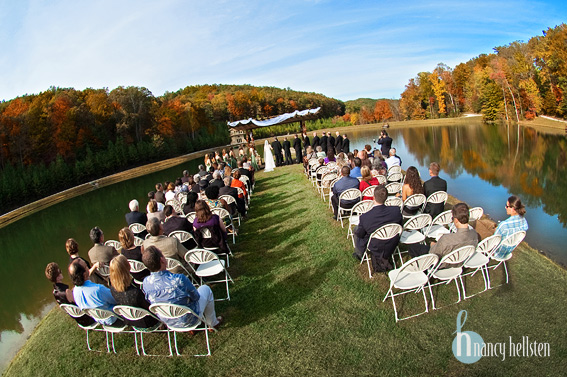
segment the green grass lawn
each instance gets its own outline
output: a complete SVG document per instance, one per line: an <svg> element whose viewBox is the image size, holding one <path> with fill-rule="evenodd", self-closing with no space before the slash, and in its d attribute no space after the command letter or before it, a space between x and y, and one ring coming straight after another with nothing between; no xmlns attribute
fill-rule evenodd
<svg viewBox="0 0 567 377"><path fill-rule="evenodd" d="M423 375L564 375L567 355L564 320L567 307L567 272L522 244L509 264L511 282L455 305L448 305L456 296L454 284L440 287L436 294L439 310L395 324L391 301L382 302L389 285L386 275L378 274L370 281L365 265L360 266L351 256L353 248L344 228L331 219L332 214L302 173L301 166L278 168L272 173L258 173L249 219L242 224L230 268L235 284L231 286L231 302L217 302L217 313L225 316L226 322L219 332L211 335L212 357L136 357L132 334L118 335L118 355L90 352L86 349L84 332L57 307L42 321L6 372L6 376L134 376L149 375L162 376L321 375L326 376L369 375L392 376ZM522 336L529 336L530 340L550 343L551 356L546 358L486 357L473 364L463 364L456 360L451 349L458 312L463 309L468 310L468 319L462 330L478 332L486 342L520 342ZM205 347L203 333L192 336L182 335L180 343L184 351L202 351ZM148 351L167 353L167 338L162 334L147 337ZM400 300L405 314L422 306L421 295L409 294ZM104 348L104 334L97 333L92 336L92 344L99 349ZM481 288L482 277L475 274L470 290ZM503 270L499 269L492 276L495 285L502 281ZM219 296L223 294L223 286L212 288Z"/></svg>

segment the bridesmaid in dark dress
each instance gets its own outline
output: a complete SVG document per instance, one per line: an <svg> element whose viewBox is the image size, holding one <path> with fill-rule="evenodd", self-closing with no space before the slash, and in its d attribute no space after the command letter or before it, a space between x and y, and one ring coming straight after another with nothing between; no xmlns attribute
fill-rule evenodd
<svg viewBox="0 0 567 377"><path fill-rule="evenodd" d="M127 259L124 255L119 255L111 260L110 265L110 270L111 294L119 305L125 305L149 310L150 303L146 300L143 291L132 284L133 279L130 273L130 265ZM124 320L128 325L141 328L149 328L154 326L160 322L152 316L147 316L139 320L134 321Z"/></svg>

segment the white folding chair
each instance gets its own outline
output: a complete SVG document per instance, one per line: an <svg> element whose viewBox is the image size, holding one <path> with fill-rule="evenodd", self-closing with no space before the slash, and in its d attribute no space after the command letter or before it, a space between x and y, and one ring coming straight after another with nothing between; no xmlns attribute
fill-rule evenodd
<svg viewBox="0 0 567 377"><path fill-rule="evenodd" d="M369 250L370 244L373 239L382 241L386 241L398 236L402 233L402 226L398 224L392 223L394 224L387 224L377 229L371 234L367 244L366 249L360 263L361 265L365 260L367 263L369 278L372 278L372 273L370 263L371 258L369 254Z"/></svg>
<svg viewBox="0 0 567 377"><path fill-rule="evenodd" d="M134 234L135 235L139 234L145 231L146 229L145 225L137 223L134 223L129 226L130 229Z"/></svg>
<svg viewBox="0 0 567 377"><path fill-rule="evenodd" d="M119 241L113 240L108 240L103 244L106 246L110 246L114 247L117 251L121 249L122 247L122 246Z"/></svg>
<svg viewBox="0 0 567 377"><path fill-rule="evenodd" d="M141 272L146 269L146 266L141 262L136 260L128 259L128 261L130 265L130 272L133 274ZM134 280L137 284L141 286L143 282L135 279Z"/></svg>
<svg viewBox="0 0 567 377"><path fill-rule="evenodd" d="M186 218L190 224L194 224L193 223L196 217L196 212L191 212L186 215Z"/></svg>
<svg viewBox="0 0 567 377"><path fill-rule="evenodd" d="M396 322L421 315L428 312L428 306L427 299L424 288L428 282L431 271L427 271L438 262L438 256L434 254L426 254L412 259L403 264L399 269L395 269L388 272L388 276L390 280L390 287L386 295L383 300L383 303L389 297L391 297L395 314L395 318ZM402 318L398 318L397 310L394 297L412 292L418 294L421 291L423 295L425 306L425 311L420 313ZM400 290L402 292L394 293L394 289Z"/></svg>
<svg viewBox="0 0 567 377"><path fill-rule="evenodd" d="M454 281L457 289L458 299L455 303L461 302L461 295L459 285L457 280L463 272L462 264L475 252L475 246L469 245L459 248L442 257L435 269L431 272L431 277L440 281L434 284L428 283L432 302L432 306L435 311L436 308L432 290L432 286L437 286L442 284L447 285L452 281Z"/></svg>
<svg viewBox="0 0 567 377"><path fill-rule="evenodd" d="M178 273L179 268L183 269L183 274L189 277L194 285L197 286L199 285L195 280L193 277L193 274L189 272L181 262L176 259L172 258L165 257L166 261L167 261L167 265L166 269L171 272L176 273Z"/></svg>
<svg viewBox="0 0 567 377"><path fill-rule="evenodd" d="M409 245L419 243L424 243L425 239L424 230L430 226L431 222L431 216L428 214L419 214L412 217L405 223L403 227L403 231L400 238L400 244ZM401 263L403 263L402 257L402 253L398 245L397 252ZM395 258L393 257L393 261L395 266Z"/></svg>
<svg viewBox="0 0 567 377"><path fill-rule="evenodd" d="M416 211L415 214L419 213L422 211L424 203L425 203L426 199L425 195L421 194L415 194L406 198L403 204L402 210L402 214L404 218L408 218L414 216L414 214L410 214L409 211Z"/></svg>
<svg viewBox="0 0 567 377"><path fill-rule="evenodd" d="M218 197L220 198L218 199L224 199L228 206L234 206L235 209L236 207L236 201L233 196L227 195L222 195ZM240 213L236 210L232 215L237 218L240 227L241 223L241 217Z"/></svg>
<svg viewBox="0 0 567 377"><path fill-rule="evenodd" d="M512 253L525 237L526 233L525 231L519 231L509 236L502 240L500 245L493 253L490 259L496 262L496 264L491 266L487 266L487 274L488 272L488 268L492 268L494 270L503 263L506 277L506 283L510 282L506 263L512 257ZM489 283L489 288L491 289L495 287L490 286L490 280Z"/></svg>
<svg viewBox="0 0 567 377"><path fill-rule="evenodd" d="M376 175L375 177L378 179L379 185L386 185L387 183L387 178L384 176L380 174Z"/></svg>
<svg viewBox="0 0 567 377"><path fill-rule="evenodd" d="M332 191L333 188L336 183L336 182L341 178L337 176L337 178L336 178L332 181L331 182L329 186L328 199L329 197L328 207L331 208L332 206L331 199L332 195L334 195Z"/></svg>
<svg viewBox="0 0 567 377"><path fill-rule="evenodd" d="M226 209L222 208L213 208L211 211L212 213L217 215L224 224L228 234L232 236L233 240L233 244L235 244L235 238L237 234L237 231L232 220L232 218L230 214Z"/></svg>
<svg viewBox="0 0 567 377"><path fill-rule="evenodd" d="M128 333L133 331L126 331L127 326L125 324L121 326L114 326L106 325L102 324L102 327L106 334L106 339L107 351L110 352L109 337L109 333L111 339L112 349L115 354L116 352L114 338L114 333ZM113 317L117 318L117 320L121 320L121 318L113 312L108 310L97 308L92 308L82 310L98 322L104 321L109 319Z"/></svg>
<svg viewBox="0 0 567 377"><path fill-rule="evenodd" d="M403 174L400 172L401 173L395 172L397 173L391 173L389 172L386 178L387 180L387 182L397 182L397 183L401 182L403 178Z"/></svg>
<svg viewBox="0 0 567 377"><path fill-rule="evenodd" d="M321 185L322 177L329 172L329 169L326 167L328 166L320 166L316 169L315 176L315 188L316 186L318 192L321 192Z"/></svg>
<svg viewBox="0 0 567 377"><path fill-rule="evenodd" d="M321 194L321 198L325 201L325 197L329 195L329 191L331 190L331 182L335 181L338 177L337 173L333 172L328 172L322 177L321 182L321 191L320 189ZM326 194L325 190L328 190Z"/></svg>
<svg viewBox="0 0 567 377"><path fill-rule="evenodd" d="M389 195L395 195L399 193L401 193L402 188L402 184L398 182L393 182L385 185L386 190L387 188L388 194Z"/></svg>
<svg viewBox="0 0 567 377"><path fill-rule="evenodd" d="M388 196L384 204L387 206L395 206L399 207L401 213L401 211L403 205L403 201L400 197L394 196Z"/></svg>
<svg viewBox="0 0 567 377"><path fill-rule="evenodd" d="M491 256L501 242L501 235L492 235L481 241L478 245L475 252L467 259L463 265L463 268L468 269L472 269L473 271L461 274L460 278L464 299L474 296L489 289L490 281L486 267L490 261ZM463 277L470 276L474 276L480 269L484 281L485 289L477 293L467 296L465 286L463 281Z"/></svg>
<svg viewBox="0 0 567 377"><path fill-rule="evenodd" d="M444 191L436 191L427 197L424 207L424 210L428 203L431 204L441 204L441 202L444 206L447 200L448 196L448 194Z"/></svg>
<svg viewBox="0 0 567 377"><path fill-rule="evenodd" d="M351 208L346 208L341 206L341 203L344 203L344 201L353 201L362 199L360 190L355 188L351 188L353 189L348 189L343 192L339 195L338 202L337 220L341 221L341 227L344 227L343 223L343 219L346 215L350 215Z"/></svg>
<svg viewBox="0 0 567 377"><path fill-rule="evenodd" d="M224 261L219 258L217 254L209 250L203 249L194 249L187 252L184 259L188 262L190 266L197 265L197 269L194 269L196 277L199 277L201 286L203 283L203 278L217 275L224 274L224 278L212 281L207 279L207 283L215 283L224 282L226 286L227 297L224 299L215 299L215 301L230 300L229 286L229 282L235 283L225 267Z"/></svg>
<svg viewBox="0 0 567 377"><path fill-rule="evenodd" d="M135 236L134 239L134 245L137 246L142 246L144 241L145 240L139 237ZM147 236L146 234L146 238L150 238L148 237L152 235L149 234L149 232Z"/></svg>
<svg viewBox="0 0 567 377"><path fill-rule="evenodd" d="M377 186L373 185L371 185L362 191L362 197L370 197L374 198L374 192Z"/></svg>
<svg viewBox="0 0 567 377"><path fill-rule="evenodd" d="M198 244L192 235L192 234L186 231L178 230L170 233L169 233L168 237L172 237L176 238L183 244L187 242L192 240L196 246Z"/></svg>
<svg viewBox="0 0 567 377"><path fill-rule="evenodd" d="M193 324L186 327L180 327L172 326L167 323L169 321L164 321L169 330L174 332L175 348L177 356L182 356L178 349L177 334L179 332L204 331L206 340L207 354L196 354L192 356L210 356L211 353L208 334L210 330L217 331L214 327L208 325L204 318L193 311L189 307L185 306L167 303L156 303L151 305L150 306L150 311L162 319L169 320L177 319L186 315L195 317L195 321ZM168 333L168 340L170 351L170 355L173 355L170 338Z"/></svg>
<svg viewBox="0 0 567 377"><path fill-rule="evenodd" d="M349 224L347 234L347 240L350 236L352 238L353 246L354 248L355 244L353 233L353 228L359 224L359 219L361 214L368 212L374 205L374 200L365 200L355 204L352 208L349 218Z"/></svg>
<svg viewBox="0 0 567 377"><path fill-rule="evenodd" d="M131 326L134 331L136 351L139 356L140 354L137 338L137 334L140 334L140 343L143 356L162 356L160 355L153 355L147 354L144 347L143 334L158 332L169 332L166 330L160 330L162 323L156 316L145 309L141 308L123 305L117 305L113 307L113 311L118 315L129 321L135 321L143 319L148 316L156 319L157 323L153 326L149 327L143 327ZM170 350L170 356L172 356L171 349Z"/></svg>
<svg viewBox="0 0 567 377"><path fill-rule="evenodd" d="M402 173L402 171L401 166L397 165L393 165L395 166L391 166L387 171L387 175L393 174L396 173Z"/></svg>
<svg viewBox="0 0 567 377"><path fill-rule="evenodd" d="M70 316L74 318L79 318L84 315L89 315L86 313L77 306L73 304L60 304L60 308L66 312ZM77 322L77 325L86 332L86 340L87 346L89 351L102 352L102 351L93 350L90 345L89 336L89 331L102 331L104 330L98 329L99 323L95 321L89 325L83 325Z"/></svg>
<svg viewBox="0 0 567 377"><path fill-rule="evenodd" d="M249 200L248 193L245 194L243 189L240 187L236 187L239 198L242 195L245 201L245 207L248 211L249 206L249 204L248 206Z"/></svg>
<svg viewBox="0 0 567 377"><path fill-rule="evenodd" d="M444 234L450 233L449 227L452 223L452 210L448 210L443 212L437 216L433 220L430 226L425 233L426 238L432 238L439 239L440 236Z"/></svg>
<svg viewBox="0 0 567 377"><path fill-rule="evenodd" d="M165 204L167 205L171 205L174 210L177 214L182 213L183 213L183 206L180 201L179 201L175 199L169 199L171 200L167 200Z"/></svg>

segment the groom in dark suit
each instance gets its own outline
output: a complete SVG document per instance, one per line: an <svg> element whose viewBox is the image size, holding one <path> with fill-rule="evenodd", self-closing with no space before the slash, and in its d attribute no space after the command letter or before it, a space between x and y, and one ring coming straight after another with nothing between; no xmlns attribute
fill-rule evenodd
<svg viewBox="0 0 567 377"><path fill-rule="evenodd" d="M280 167L283 163L282 148L282 144L278 141L277 136L272 143L271 145L276 159L276 166Z"/></svg>
<svg viewBox="0 0 567 377"><path fill-rule="evenodd" d="M398 206L388 206L384 205L385 201L388 196L388 192L384 185L378 185L374 192L374 206L367 212L360 216L359 224L354 230L356 249L352 256L360 260L364 254L369 240L372 233L383 225L394 223L402 225L402 216ZM400 236L397 236L389 240L385 241L373 239L370 243L369 250L372 261L373 268L375 272L382 272L393 268L388 261L398 244Z"/></svg>
<svg viewBox="0 0 567 377"><path fill-rule="evenodd" d="M291 155L291 144L287 137L284 137L283 147L285 155L285 165L289 165L293 163L291 160L292 160Z"/></svg>

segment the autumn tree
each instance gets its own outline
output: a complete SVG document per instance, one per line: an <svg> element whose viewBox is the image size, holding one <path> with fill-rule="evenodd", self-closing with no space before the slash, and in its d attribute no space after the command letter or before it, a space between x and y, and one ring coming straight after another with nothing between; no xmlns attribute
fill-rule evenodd
<svg viewBox="0 0 567 377"><path fill-rule="evenodd" d="M374 117L377 122L380 122L390 120L393 116L389 103L385 100L379 100L378 102L377 100L374 110Z"/></svg>

